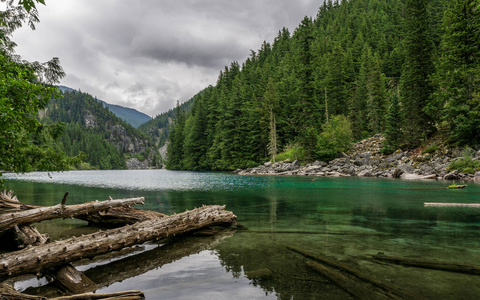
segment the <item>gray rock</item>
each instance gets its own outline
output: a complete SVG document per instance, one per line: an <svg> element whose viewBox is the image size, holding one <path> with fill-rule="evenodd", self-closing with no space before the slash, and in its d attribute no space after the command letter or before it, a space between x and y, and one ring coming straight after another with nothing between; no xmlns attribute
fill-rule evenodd
<svg viewBox="0 0 480 300"><path fill-rule="evenodd" d="M268 161L269 162L265 162L264 165L264 166L268 167L272 166L272 162Z"/></svg>
<svg viewBox="0 0 480 300"><path fill-rule="evenodd" d="M404 171L398 168L396 168L393 173L392 176L394 178L400 178L401 176L404 172Z"/></svg>
<svg viewBox="0 0 480 300"><path fill-rule="evenodd" d="M446 180L456 180L460 179L460 178L459 174L457 170L455 170L449 173L445 174L443 178Z"/></svg>
<svg viewBox="0 0 480 300"><path fill-rule="evenodd" d="M323 167L329 165L325 162L316 160L315 162L310 165L314 166L318 166Z"/></svg>

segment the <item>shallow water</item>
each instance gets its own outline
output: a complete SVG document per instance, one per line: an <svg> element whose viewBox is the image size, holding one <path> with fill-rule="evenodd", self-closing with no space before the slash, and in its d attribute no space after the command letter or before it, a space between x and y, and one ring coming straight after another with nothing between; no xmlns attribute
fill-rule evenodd
<svg viewBox="0 0 480 300"><path fill-rule="evenodd" d="M423 202L480 202L480 185L472 184L461 190L447 190L448 181L414 181L386 179L289 177L271 176L240 176L227 173L197 172L177 172L161 170L143 170L139 171L82 171L55 173L3 174L8 188L14 190L21 201L43 205L53 205L59 203L65 192L69 192L67 203L73 204L87 201L142 196L146 198L145 208L169 214L209 204L224 204L237 215L241 228L234 233L225 231L216 237L189 237L165 241L158 245L149 245L135 255L111 259L110 263L91 264L80 267L92 278L106 282L98 292L109 292L140 288L149 299L257 299L270 298L289 299L344 299L350 296L321 276L305 267L306 258L287 249L287 245L301 248L312 253L339 260L387 283L430 299L476 299L480 291L480 276L469 275L376 263L368 259L368 255L382 252L386 255L480 265L480 209L468 208L444 208L424 207ZM83 231L84 222L76 220L57 220L36 225L41 232L48 232L53 239ZM247 279L245 272L268 268L272 276ZM30 280L16 283L16 287L21 291L44 282ZM124 268L128 270L119 283L115 281ZM105 280L108 269L112 272L110 281ZM45 293L45 287L34 292Z"/></svg>

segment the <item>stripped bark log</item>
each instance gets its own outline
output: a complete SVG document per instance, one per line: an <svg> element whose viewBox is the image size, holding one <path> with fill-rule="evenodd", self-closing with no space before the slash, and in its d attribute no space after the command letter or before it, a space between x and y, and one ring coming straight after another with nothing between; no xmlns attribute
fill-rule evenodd
<svg viewBox="0 0 480 300"><path fill-rule="evenodd" d="M98 300L102 299L109 300L140 300L145 299L144 294L140 291L123 291L125 292L120 292L104 294L95 294L89 293L70 296L67 296L52 298L50 300Z"/></svg>
<svg viewBox="0 0 480 300"><path fill-rule="evenodd" d="M0 232L12 228L16 225L32 224L32 223L59 218L68 218L102 210L108 210L109 208L123 206L129 206L137 204L143 204L145 198L141 197L140 198L136 198L113 200L89 202L82 204L65 206L61 204L49 207L36 208L18 212L5 214L0 215Z"/></svg>
<svg viewBox="0 0 480 300"><path fill-rule="evenodd" d="M33 296L25 294L20 293L14 289L11 285L1 282L0 285L0 299L4 300L46 300L48 299L40 296Z"/></svg>
<svg viewBox="0 0 480 300"><path fill-rule="evenodd" d="M372 255L372 258L376 260L392 263L400 265L407 266L446 271L453 272L470 274L475 275L480 275L480 266L468 265L463 264L449 263L434 261L429 261L414 259L387 256L378 254L376 255Z"/></svg>
<svg viewBox="0 0 480 300"><path fill-rule="evenodd" d="M140 291L126 291L122 292L102 294L81 294L70 296L66 296L54 298L50 298L50 300L98 300L102 299L109 300L140 300L145 299L144 294ZM11 300L47 300L49 299L44 297L38 296L33 296L17 292L13 287L9 285L4 283L0 283L0 299Z"/></svg>
<svg viewBox="0 0 480 300"><path fill-rule="evenodd" d="M21 203L14 194L13 191L9 191L3 190L0 194L0 207L1 209L10 210L23 210L35 208L38 208L39 206Z"/></svg>
<svg viewBox="0 0 480 300"><path fill-rule="evenodd" d="M90 225L109 227L114 227L128 225L149 220L166 217L167 215L158 212L139 209L131 207L117 207L105 211L101 211L93 213L89 213L88 215L82 215L76 216L77 219L81 219L89 222Z"/></svg>
<svg viewBox="0 0 480 300"><path fill-rule="evenodd" d="M59 241L0 255L0 280L23 274L41 272L47 268L82 259L113 251L152 240L158 240L162 238L195 230L214 225L229 226L236 224L236 217L232 212L226 211L224 206L206 206L160 219L151 220L106 231L95 233L77 238L73 237L67 240Z"/></svg>
<svg viewBox="0 0 480 300"><path fill-rule="evenodd" d="M89 224L97 226L114 227L122 226L166 216L167 215L157 212L144 210L131 207L130 208L120 207L114 207L108 210L96 212L90 212L87 214L82 214L75 216L75 218L87 221ZM3 209L7 211L12 211L27 210L37 208L43 208L40 206L22 203L13 195L13 191L6 192L5 190L0 193L0 209Z"/></svg>

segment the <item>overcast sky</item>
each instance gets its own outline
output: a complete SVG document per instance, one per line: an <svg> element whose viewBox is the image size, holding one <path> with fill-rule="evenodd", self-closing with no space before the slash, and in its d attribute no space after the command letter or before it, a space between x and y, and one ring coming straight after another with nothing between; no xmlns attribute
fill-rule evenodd
<svg viewBox="0 0 480 300"><path fill-rule="evenodd" d="M17 53L27 60L47 61L53 57L59 57L67 76L62 80L61 84L90 94L110 103L134 108L149 115L154 116L174 107L177 100L184 102L209 85L215 85L220 70L236 59L240 64L250 55L250 49L257 51L264 40L271 42L283 26L293 32L305 15L315 17L322 0L123 0L46 0L47 6L39 5L40 22L34 32L25 26L14 34L14 41L18 44Z"/></svg>

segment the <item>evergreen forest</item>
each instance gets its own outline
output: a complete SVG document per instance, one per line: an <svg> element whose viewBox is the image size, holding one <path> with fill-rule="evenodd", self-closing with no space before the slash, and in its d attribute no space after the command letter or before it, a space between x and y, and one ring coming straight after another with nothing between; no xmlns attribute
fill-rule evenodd
<svg viewBox="0 0 480 300"><path fill-rule="evenodd" d="M230 170L252 167L269 160L292 157L307 161L333 159L354 141L380 133L386 136L383 152L390 153L398 149L415 149L437 134L445 135L451 144L478 146L480 139L480 16L480 0L365 0L335 1L327 0L319 9L315 18L305 17L293 32L283 27L272 42L265 42L243 62L234 61L220 72L216 85L207 87L195 96L190 110L176 108L169 136L167 168L195 170Z"/></svg>
<svg viewBox="0 0 480 300"><path fill-rule="evenodd" d="M50 100L47 107L40 115L40 119L43 125L62 124L62 129L56 141L57 150L65 153L69 156L79 156L84 162L77 162L76 168L115 169L126 169L126 158L136 157L143 161L153 151L153 142L144 134L116 116L104 106L102 102L86 93L74 91L64 91L61 97L57 97Z"/></svg>

